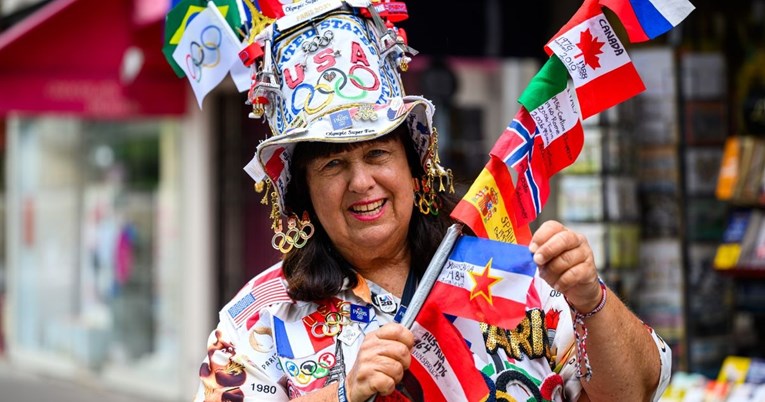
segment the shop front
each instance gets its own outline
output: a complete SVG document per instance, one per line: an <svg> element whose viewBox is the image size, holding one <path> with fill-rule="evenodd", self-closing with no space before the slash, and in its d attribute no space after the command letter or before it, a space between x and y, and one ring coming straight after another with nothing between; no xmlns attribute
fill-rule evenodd
<svg viewBox="0 0 765 402"><path fill-rule="evenodd" d="M120 390L158 400L183 400L195 386L195 374L212 320L211 241L209 130L205 115L189 102L187 84L175 77L160 53L163 13L151 19L138 1L54 0L0 35L0 115L4 124L5 175L3 204L5 212L4 259L4 336L9 363L21 370L31 370L83 382L110 390Z"/></svg>

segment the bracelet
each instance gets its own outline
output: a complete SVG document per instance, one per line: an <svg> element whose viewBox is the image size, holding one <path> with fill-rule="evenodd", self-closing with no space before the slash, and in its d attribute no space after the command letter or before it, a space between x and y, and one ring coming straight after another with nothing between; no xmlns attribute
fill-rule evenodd
<svg viewBox="0 0 765 402"><path fill-rule="evenodd" d="M606 293L606 285L602 279L598 278L599 284L602 292L601 299L599 303L593 310L588 313L582 313L578 312L574 306L566 299L566 301L572 311L576 316L581 316L584 320L584 318L588 318L594 315L599 312L605 307L607 291Z"/></svg>
<svg viewBox="0 0 765 402"><path fill-rule="evenodd" d="M578 379L584 377L585 381L589 382L592 376L592 370L586 348L586 343L588 331L583 319L589 318L599 312L605 307L607 295L607 289L604 282L599 277L599 281L602 293L601 299L598 305L591 311L587 313L580 313L566 300L570 308L574 315L573 320L573 327L577 348L576 374ZM585 374L581 373L581 363L584 362L585 368ZM582 334L579 334L578 327L582 327Z"/></svg>
<svg viewBox="0 0 765 402"><path fill-rule="evenodd" d="M345 386L345 381L346 380L342 379L338 382L338 402L348 402Z"/></svg>

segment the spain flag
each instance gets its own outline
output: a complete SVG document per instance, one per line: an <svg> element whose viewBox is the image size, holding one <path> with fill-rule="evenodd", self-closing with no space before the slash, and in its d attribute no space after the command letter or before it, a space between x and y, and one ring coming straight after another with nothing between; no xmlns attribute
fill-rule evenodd
<svg viewBox="0 0 765 402"><path fill-rule="evenodd" d="M479 237L510 243L529 245L531 234L528 225L518 226L516 220L515 214L510 208L510 201L514 191L514 186L509 170L503 161L490 154L490 159L478 177L452 212L451 217L464 223Z"/></svg>

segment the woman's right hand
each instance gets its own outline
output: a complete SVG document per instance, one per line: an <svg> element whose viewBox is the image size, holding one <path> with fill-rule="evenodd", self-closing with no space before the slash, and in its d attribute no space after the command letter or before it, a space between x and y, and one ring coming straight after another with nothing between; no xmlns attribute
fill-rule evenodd
<svg viewBox="0 0 765 402"><path fill-rule="evenodd" d="M409 368L411 360L411 352L414 342L414 337L411 331L397 323L389 323L366 335L361 346L355 363L346 379L346 389L348 400L352 402L364 402L375 394L388 395L395 391L395 387L402 379L405 371Z"/></svg>

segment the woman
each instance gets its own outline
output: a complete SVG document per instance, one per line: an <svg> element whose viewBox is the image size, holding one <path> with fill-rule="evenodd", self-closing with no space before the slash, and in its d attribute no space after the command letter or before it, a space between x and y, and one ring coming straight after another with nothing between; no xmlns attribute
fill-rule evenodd
<svg viewBox="0 0 765 402"><path fill-rule="evenodd" d="M450 224L451 199L438 188L451 175L437 163L437 134L432 127L433 104L420 97L404 96L395 66L404 67L408 47L385 37L393 31L363 16L358 9L346 6L283 31L267 28L259 37L267 55L250 96L257 114L265 114L275 135L260 144L249 172L270 185L275 234L271 244L285 253L285 259L251 280L220 312L220 323L210 337L207 356L200 370L201 383L195 401L258 400L365 401L376 395L379 400L422 400L422 391L409 371L414 334L397 322L416 289L418 281ZM669 351L599 280L587 239L556 222L546 222L533 235L529 248L539 269L533 291L540 296L533 310L543 319L530 322L545 334L532 340L519 329L502 329L507 339L487 339L478 322L464 322L460 332L470 344L476 365L492 390L489 400L618 401L657 400L669 377ZM580 335L587 335L586 342L575 342L572 315L581 311ZM591 367L592 379L578 378ZM269 74L278 74L280 84L269 80ZM523 347L538 341L540 348Z"/></svg>
<svg viewBox="0 0 765 402"><path fill-rule="evenodd" d="M286 299L270 305L248 317L249 335L224 334L224 324L215 332L209 359L202 369L205 394L213 395L228 389L230 400L236 394L262 400L284 400L304 394L299 400L337 400L341 384L348 401L364 401L374 395L416 394L418 389L399 388L410 362L413 333L393 321L398 307L412 296L413 279L421 275L450 222L447 214L425 215L414 207L415 189L411 178L423 174L410 137L402 124L394 132L371 141L337 144L302 142L295 148L292 161L293 178L288 191L287 208L308 211L316 231L308 245L287 254L281 267L294 303ZM659 381L659 354L646 328L614 296L610 294L603 310L588 319L588 350L594 374L590 382L581 382L586 391L579 400L648 400ZM583 237L554 222L547 222L535 233L530 247L540 268L540 276L563 294L577 311L592 311L602 299L591 250ZM333 310L343 312L344 305L367 306L372 322L350 320L335 337L347 335L359 339L330 341L325 331L334 332L329 316ZM237 381L210 381L216 359L242 362ZM240 295L270 278L279 277L275 267L252 281ZM325 324L301 332L300 325L281 330L296 322L304 325L307 317L321 323L323 312ZM561 297L547 297L547 304L565 308ZM550 295L551 287L542 284L539 294ZM269 370L280 359L284 371ZM557 332L564 332L570 324L562 321ZM297 348L309 353L298 357ZM327 369L314 378L317 369ZM219 368L232 365L221 361ZM227 378L218 371L217 378ZM567 381L579 382L574 376Z"/></svg>

